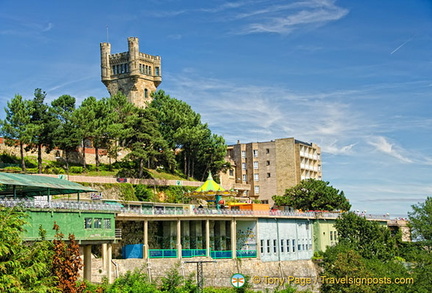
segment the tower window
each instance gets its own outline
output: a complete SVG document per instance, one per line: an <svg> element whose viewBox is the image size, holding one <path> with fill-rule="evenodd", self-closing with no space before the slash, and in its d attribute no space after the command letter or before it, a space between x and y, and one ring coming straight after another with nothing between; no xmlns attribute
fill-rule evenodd
<svg viewBox="0 0 432 293"><path fill-rule="evenodd" d="M156 76L160 76L160 68L159 67L155 67L155 74Z"/></svg>
<svg viewBox="0 0 432 293"><path fill-rule="evenodd" d="M144 97L147 98L148 98L148 89L144 89Z"/></svg>

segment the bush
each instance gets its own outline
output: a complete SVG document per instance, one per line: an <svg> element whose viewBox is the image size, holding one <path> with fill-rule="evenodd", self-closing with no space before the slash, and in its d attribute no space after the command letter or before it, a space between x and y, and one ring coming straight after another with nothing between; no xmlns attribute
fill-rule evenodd
<svg viewBox="0 0 432 293"><path fill-rule="evenodd" d="M10 167L5 167L4 170L15 172L19 172L22 171L22 168L18 166L8 166Z"/></svg>
<svg viewBox="0 0 432 293"><path fill-rule="evenodd" d="M155 201L155 196L152 190L145 185L140 184L138 185L134 185L135 193L136 198L141 201Z"/></svg>
<svg viewBox="0 0 432 293"><path fill-rule="evenodd" d="M132 184L128 183L122 183L120 184L119 185L119 189L124 200L129 201L136 201L138 200L135 194L135 190Z"/></svg>
<svg viewBox="0 0 432 293"><path fill-rule="evenodd" d="M83 167L81 166L73 166L69 167L70 174L71 173L79 174L83 173Z"/></svg>
<svg viewBox="0 0 432 293"><path fill-rule="evenodd" d="M144 273L140 270L137 269L132 272L128 271L126 274L119 277L114 282L105 292L108 293L155 293L162 292L157 289L155 285L150 282L149 281L148 275Z"/></svg>

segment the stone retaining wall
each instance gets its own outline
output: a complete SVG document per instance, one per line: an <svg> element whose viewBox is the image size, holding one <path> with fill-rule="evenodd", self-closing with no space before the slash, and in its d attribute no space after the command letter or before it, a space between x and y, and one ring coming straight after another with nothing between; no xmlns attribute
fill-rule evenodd
<svg viewBox="0 0 432 293"><path fill-rule="evenodd" d="M310 260L287 261L275 262L263 262L257 259L225 259L218 260L214 263L203 263L204 286L225 287L231 287L231 277L238 272L250 278L250 282L253 288L259 290L269 290L270 293L282 283L281 289L288 283L295 285L301 290L311 289L314 292L319 292L318 273L316 265ZM157 281L166 276L166 272L176 265L179 265L178 269L183 276L187 277L192 274L194 279L196 278L197 264L193 263L186 263L187 261L206 260L214 261L213 259L201 258L193 258L189 259L152 259L148 260L140 259L114 259L113 261L116 265L112 264L112 276L114 280L116 276L137 269L143 269L150 277L151 281ZM92 281L99 282L103 276L103 272L100 269L101 264L100 260L94 260Z"/></svg>

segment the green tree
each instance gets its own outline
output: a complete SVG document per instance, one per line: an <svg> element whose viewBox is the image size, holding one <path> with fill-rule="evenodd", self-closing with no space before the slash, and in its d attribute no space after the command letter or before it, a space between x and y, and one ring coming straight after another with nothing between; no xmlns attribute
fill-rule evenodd
<svg viewBox="0 0 432 293"><path fill-rule="evenodd" d="M162 165L167 170L172 170L174 165L174 155L173 151L169 149L167 144L158 129L156 121L150 110L144 109L136 109L135 114L129 115L127 121L125 121L124 128L128 130L126 134L123 135L123 145L128 148L129 151L123 160L128 160L134 162L137 170L137 178L143 178L145 168L155 168Z"/></svg>
<svg viewBox="0 0 432 293"><path fill-rule="evenodd" d="M381 224L375 221L368 220L362 216L349 212L341 215L336 221L335 227L338 233L338 237L339 241L337 245L330 247L325 251L321 265L323 269L321 276L322 285L321 292L401 292L414 292L411 284L395 284L393 281L397 278L404 278L411 277L398 254L398 248L396 244L400 234L392 235L388 227Z"/></svg>
<svg viewBox="0 0 432 293"><path fill-rule="evenodd" d="M413 269L412 276L415 281L415 287L416 291L411 291L414 292L423 293L430 292L430 281L432 278L432 197L427 197L425 202L412 205L412 212L408 212L409 220L409 226L411 229L411 236L416 241L410 244L412 251L410 254L411 258L410 259L413 265Z"/></svg>
<svg viewBox="0 0 432 293"><path fill-rule="evenodd" d="M42 174L42 149L45 145L47 153L53 148L52 133L54 129L53 116L49 110L49 106L44 103L44 101L47 93L38 88L35 90L33 99L31 102L32 107L31 118L28 130L29 130L31 137L30 145L27 147L30 149L37 149L37 154L38 172Z"/></svg>
<svg viewBox="0 0 432 293"><path fill-rule="evenodd" d="M80 134L78 126L74 122L73 118L73 114L75 110L75 98L68 95L62 95L51 103L51 110L53 114L53 119L52 123L54 124L52 135L53 144L65 152L65 159L67 172L69 172L69 156L70 152L75 151L80 144Z"/></svg>
<svg viewBox="0 0 432 293"><path fill-rule="evenodd" d="M45 231L41 230L41 241L37 241L32 244L25 244L22 239L23 227L26 223L27 214L21 211L17 208L6 208L0 206L0 292L8 292L12 293L17 292L41 292L57 292L55 285L55 279L51 273L52 263L52 243L43 240Z"/></svg>
<svg viewBox="0 0 432 293"><path fill-rule="evenodd" d="M411 234L412 238L422 242L423 245L427 246L429 251L431 250L432 246L432 197L427 197L424 203L419 203L412 206L413 211L408 213L409 219L409 223L411 230Z"/></svg>
<svg viewBox="0 0 432 293"><path fill-rule="evenodd" d="M6 140L6 144L15 146L18 143L20 151L21 167L23 171L26 171L26 167L24 157L24 145L29 143L31 137L29 131L28 131L31 118L31 114L32 110L30 101L23 99L21 95L16 95L11 101L7 102L7 107L5 108L6 116L5 120L0 120L1 130L1 134Z"/></svg>
<svg viewBox="0 0 432 293"><path fill-rule="evenodd" d="M340 191L329 185L329 182L313 179L306 179L308 180L303 180L297 185L286 190L284 196L273 196L276 205L283 206L288 206L296 209L305 210L314 210L337 211L337 210L346 211L350 209L351 205L345 196L343 191Z"/></svg>
<svg viewBox="0 0 432 293"><path fill-rule="evenodd" d="M82 140L83 150L82 148L83 165L86 169L85 150L86 141L90 141L95 150L96 169L98 170L100 165L99 150L108 146L110 134L110 127L113 122L114 121L110 118L112 115L108 99L104 99L98 100L94 97L87 97L74 113L72 119L74 123L80 130L78 134L79 139Z"/></svg>
<svg viewBox="0 0 432 293"><path fill-rule="evenodd" d="M320 276L321 286L321 292L326 293L338 292L367 293L386 292L390 293L397 292L403 293L407 292L411 292L411 285L406 285L396 284L393 282L395 278L400 278L409 277L409 274L401 262L392 260L393 261L384 262L376 258L369 259L362 257L361 252L348 245L341 243L333 247L330 247L324 254L323 260L320 264L323 270Z"/></svg>
<svg viewBox="0 0 432 293"><path fill-rule="evenodd" d="M385 226L375 221L367 220L367 219L352 212L344 213L336 220L335 227L338 233L339 243L353 248L363 257L367 259L371 259L375 258L384 261L392 260L397 254L396 238L399 235L393 236L387 226Z"/></svg>
<svg viewBox="0 0 432 293"><path fill-rule="evenodd" d="M160 90L153 94L153 100L149 107L156 110L155 114L159 124L159 129L161 133L171 149L176 152L176 159L177 163L182 169L186 177L193 177L199 179L204 180L209 171L216 175L225 165L226 146L224 139L220 136L212 134L207 124L201 123L201 116L197 113L185 102L172 98L163 91Z"/></svg>

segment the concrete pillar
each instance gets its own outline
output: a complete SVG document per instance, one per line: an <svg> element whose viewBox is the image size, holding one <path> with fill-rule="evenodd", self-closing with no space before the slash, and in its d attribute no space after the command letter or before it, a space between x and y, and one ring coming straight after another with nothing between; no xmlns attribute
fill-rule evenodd
<svg viewBox="0 0 432 293"><path fill-rule="evenodd" d="M234 260L237 256L236 254L237 246L237 242L236 235L237 237L236 228L236 220L234 217L231 221L231 243L232 257Z"/></svg>
<svg viewBox="0 0 432 293"><path fill-rule="evenodd" d="M177 237L176 236L177 243L176 247L177 251L177 258L182 258L182 251L181 234L181 222L179 218L177 221L177 229L176 233Z"/></svg>
<svg viewBox="0 0 432 293"><path fill-rule="evenodd" d="M148 253L149 249L148 244L148 220L144 220L143 226L144 226L143 230L144 235L143 236L143 259L148 259Z"/></svg>
<svg viewBox="0 0 432 293"><path fill-rule="evenodd" d="M107 275L108 283L112 283L113 280L112 275L112 264L111 266L112 258L112 243L108 243L110 244L107 244Z"/></svg>
<svg viewBox="0 0 432 293"><path fill-rule="evenodd" d="M105 271L107 270L108 263L107 260L107 243L103 243L101 248L102 256L102 270Z"/></svg>
<svg viewBox="0 0 432 293"><path fill-rule="evenodd" d="M206 256L209 257L210 257L210 223L209 219L207 219L205 224L205 228L206 250Z"/></svg>
<svg viewBox="0 0 432 293"><path fill-rule="evenodd" d="M84 279L89 280L87 281L91 282L92 269L91 262L91 245L85 245L84 248Z"/></svg>
<svg viewBox="0 0 432 293"><path fill-rule="evenodd" d="M257 236L260 235L261 235L259 229L260 225L258 223L258 219L256 222L256 245L257 255L257 259L261 259L261 239Z"/></svg>

